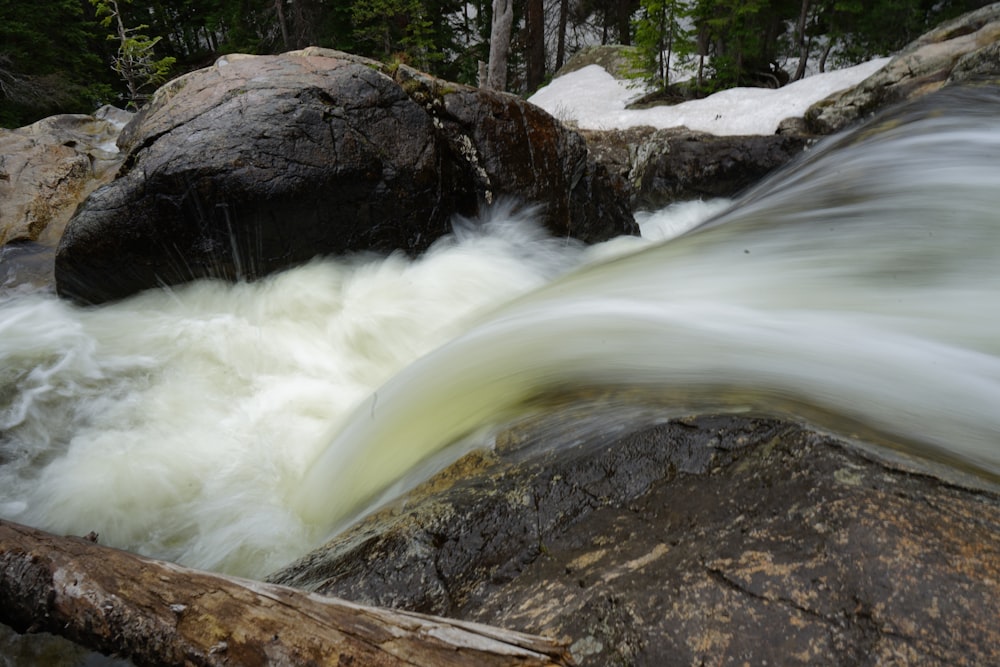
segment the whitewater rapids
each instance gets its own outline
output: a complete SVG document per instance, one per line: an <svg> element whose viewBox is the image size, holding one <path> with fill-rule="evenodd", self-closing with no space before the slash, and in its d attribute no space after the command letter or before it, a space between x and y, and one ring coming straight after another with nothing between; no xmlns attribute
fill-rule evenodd
<svg viewBox="0 0 1000 667"><path fill-rule="evenodd" d="M490 429L517 415L534 396L581 386L632 386L676 404L674 410L713 407L797 416L852 437L858 424L907 450L996 479L1000 474L1000 122L995 93L975 92L937 102L946 110L893 116L874 131L827 141L802 162L751 192L728 211L689 232L675 209L645 221L646 240L620 239L590 249L542 234L524 212L501 206L481 221L457 221L456 232L423 257L323 259L253 284L200 283L148 293L95 309L62 303L50 293L9 285L0 296L0 516L60 533L99 532L101 542L207 569L259 577L302 555L391 489L404 489L462 450L448 445L489 446ZM696 207L695 221L720 210L715 203Z"/></svg>

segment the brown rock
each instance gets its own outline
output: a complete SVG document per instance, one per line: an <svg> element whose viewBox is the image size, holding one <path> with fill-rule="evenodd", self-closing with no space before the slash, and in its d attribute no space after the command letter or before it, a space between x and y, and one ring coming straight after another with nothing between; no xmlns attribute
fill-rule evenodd
<svg viewBox="0 0 1000 667"><path fill-rule="evenodd" d="M97 116L79 115L62 115L50 117L16 130L0 130L0 246L13 242L36 241L54 245L78 204L94 189L111 178L121 161L114 143L123 123L109 118L115 110L108 108Z"/></svg>

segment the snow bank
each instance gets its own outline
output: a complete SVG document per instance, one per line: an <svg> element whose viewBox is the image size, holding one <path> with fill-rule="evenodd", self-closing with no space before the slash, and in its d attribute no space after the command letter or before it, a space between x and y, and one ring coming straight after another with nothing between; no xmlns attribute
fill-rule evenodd
<svg viewBox="0 0 1000 667"><path fill-rule="evenodd" d="M752 88L736 88L725 90L705 98L676 105L629 111L625 106L645 93L641 86L616 79L599 66L591 65L557 78L528 99L561 120L574 122L582 129L620 129L643 125L659 128L685 127L718 135L773 134L784 118L802 116L811 105L833 93L852 87L883 67L891 59L880 58L856 66L812 76L778 89Z"/></svg>

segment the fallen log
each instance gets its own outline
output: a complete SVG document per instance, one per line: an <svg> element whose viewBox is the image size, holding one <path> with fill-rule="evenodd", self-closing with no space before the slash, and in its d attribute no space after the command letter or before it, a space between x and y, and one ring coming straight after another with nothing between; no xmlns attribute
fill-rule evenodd
<svg viewBox="0 0 1000 667"><path fill-rule="evenodd" d="M566 648L553 640L479 624L356 604L277 585L203 572L99 545L91 539L55 536L36 529L0 520L0 622L20 632L51 632L104 654L128 657L138 665L237 665L244 667L263 665L424 665L429 666L572 665L572 660Z"/></svg>

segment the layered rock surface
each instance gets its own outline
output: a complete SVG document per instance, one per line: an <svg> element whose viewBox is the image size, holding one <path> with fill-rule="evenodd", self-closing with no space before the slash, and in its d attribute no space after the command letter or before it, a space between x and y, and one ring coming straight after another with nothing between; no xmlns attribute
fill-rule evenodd
<svg viewBox="0 0 1000 667"><path fill-rule="evenodd" d="M658 130L647 126L615 131L584 131L588 144L596 159L621 180L629 184L630 202L635 210L653 210L678 201L735 196L796 157L815 139L811 135L798 132L769 135L737 136L718 136L683 128Z"/></svg>

